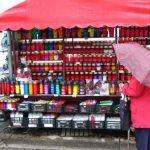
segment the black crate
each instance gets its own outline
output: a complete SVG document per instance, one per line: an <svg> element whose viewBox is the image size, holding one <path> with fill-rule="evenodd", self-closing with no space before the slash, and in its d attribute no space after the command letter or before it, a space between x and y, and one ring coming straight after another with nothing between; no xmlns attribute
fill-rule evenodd
<svg viewBox="0 0 150 150"><path fill-rule="evenodd" d="M54 118L41 118L41 123L42 127L47 128L55 128L56 126L56 119Z"/></svg>
<svg viewBox="0 0 150 150"><path fill-rule="evenodd" d="M96 106L96 113L100 113L104 114L107 113L112 113L113 111L113 105L108 106L110 105L107 106L102 106L98 104Z"/></svg>
<svg viewBox="0 0 150 150"><path fill-rule="evenodd" d="M41 127L41 123L40 118L28 118L28 127L31 128Z"/></svg>
<svg viewBox="0 0 150 150"><path fill-rule="evenodd" d="M92 129L104 129L105 127L105 121L93 121L95 122L91 121L89 123L89 128Z"/></svg>
<svg viewBox="0 0 150 150"><path fill-rule="evenodd" d="M73 121L72 126L74 129L88 129L89 128L88 121Z"/></svg>
<svg viewBox="0 0 150 150"><path fill-rule="evenodd" d="M80 105L79 107L80 113L95 113L96 109L96 105Z"/></svg>
<svg viewBox="0 0 150 150"><path fill-rule="evenodd" d="M31 103L21 103L17 105L17 110L19 111L30 112L32 110L31 107Z"/></svg>
<svg viewBox="0 0 150 150"><path fill-rule="evenodd" d="M63 113L64 111L64 105L58 105L50 104L52 105L48 104L47 107L47 112L56 113Z"/></svg>
<svg viewBox="0 0 150 150"><path fill-rule="evenodd" d="M47 112L47 104L34 104L33 102L32 107L32 111L35 112Z"/></svg>
<svg viewBox="0 0 150 150"><path fill-rule="evenodd" d="M67 113L78 113L79 111L79 106L77 105L68 104L64 106L64 112Z"/></svg>
<svg viewBox="0 0 150 150"><path fill-rule="evenodd" d="M121 129L121 125L120 118L118 117L110 117L106 119L106 126L105 124L106 128L107 129L116 130L120 130Z"/></svg>
<svg viewBox="0 0 150 150"><path fill-rule="evenodd" d="M27 122L28 124L27 119L28 118L18 117L11 117L10 120L10 126L17 127L27 127Z"/></svg>
<svg viewBox="0 0 150 150"><path fill-rule="evenodd" d="M57 120L56 123L56 127L59 128L72 128L72 120Z"/></svg>

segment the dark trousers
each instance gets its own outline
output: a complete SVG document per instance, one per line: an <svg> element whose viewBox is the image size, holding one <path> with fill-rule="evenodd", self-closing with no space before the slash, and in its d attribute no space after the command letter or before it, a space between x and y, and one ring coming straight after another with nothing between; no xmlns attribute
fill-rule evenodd
<svg viewBox="0 0 150 150"><path fill-rule="evenodd" d="M136 128L135 131L136 144L137 150L150 150L150 128Z"/></svg>

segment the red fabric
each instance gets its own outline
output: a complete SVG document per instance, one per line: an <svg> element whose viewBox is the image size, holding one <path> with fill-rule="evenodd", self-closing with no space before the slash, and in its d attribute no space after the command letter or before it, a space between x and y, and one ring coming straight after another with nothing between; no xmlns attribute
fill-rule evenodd
<svg viewBox="0 0 150 150"><path fill-rule="evenodd" d="M123 94L127 95L131 97L131 104L130 109L131 107L131 113L132 123L133 127L138 128L150 128L150 112L149 114L150 106L150 87L145 86L141 84L140 83L138 80L133 77L130 82L129 84L125 84L123 88Z"/></svg>
<svg viewBox="0 0 150 150"><path fill-rule="evenodd" d="M105 25L112 26L121 25L125 26L134 25L144 26L150 24L150 0L127 0L124 2L120 0L93 0L95 1L87 0L27 0L21 4L1 14L0 15L0 30L8 29L9 28L15 30L22 28L26 29L30 29L34 27L40 28L40 29L48 27L55 28L61 27L61 26L69 28L76 26L81 27L85 27L90 26L99 27Z"/></svg>

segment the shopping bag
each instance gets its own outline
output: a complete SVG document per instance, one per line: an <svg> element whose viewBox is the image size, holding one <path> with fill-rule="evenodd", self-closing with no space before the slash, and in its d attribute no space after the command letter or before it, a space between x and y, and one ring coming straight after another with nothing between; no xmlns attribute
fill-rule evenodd
<svg viewBox="0 0 150 150"><path fill-rule="evenodd" d="M125 95L123 95L120 101L120 113L121 125L121 129L125 131L129 130L129 129L131 126L131 115L130 106L130 102Z"/></svg>

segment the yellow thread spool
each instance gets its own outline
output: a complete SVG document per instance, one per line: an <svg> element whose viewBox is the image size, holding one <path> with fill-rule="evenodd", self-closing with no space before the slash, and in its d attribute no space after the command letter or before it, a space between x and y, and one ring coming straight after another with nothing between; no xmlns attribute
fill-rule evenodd
<svg viewBox="0 0 150 150"><path fill-rule="evenodd" d="M33 95L33 84L31 80L29 83L29 95Z"/></svg>
<svg viewBox="0 0 150 150"><path fill-rule="evenodd" d="M16 94L20 94L20 88L19 84L16 84L15 87Z"/></svg>

